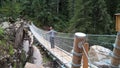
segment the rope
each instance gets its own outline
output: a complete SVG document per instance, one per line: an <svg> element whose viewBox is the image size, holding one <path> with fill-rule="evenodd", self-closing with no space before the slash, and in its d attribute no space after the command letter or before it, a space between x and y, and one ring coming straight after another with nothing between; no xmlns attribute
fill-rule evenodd
<svg viewBox="0 0 120 68"><path fill-rule="evenodd" d="M72 54L78 56L82 56L84 54L82 53L78 53L72 50Z"/></svg>
<svg viewBox="0 0 120 68"><path fill-rule="evenodd" d="M82 65L80 64L78 64L72 63L73 66L78 67Z"/></svg>
<svg viewBox="0 0 120 68"><path fill-rule="evenodd" d="M91 62L89 57L83 45L82 46L83 50L87 58L89 63L90 63L90 68L91 68Z"/></svg>

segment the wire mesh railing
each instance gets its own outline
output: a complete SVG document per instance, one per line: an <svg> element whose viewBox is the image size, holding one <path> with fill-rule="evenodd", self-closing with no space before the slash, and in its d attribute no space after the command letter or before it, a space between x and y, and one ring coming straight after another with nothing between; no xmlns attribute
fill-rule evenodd
<svg viewBox="0 0 120 68"><path fill-rule="evenodd" d="M115 42L116 35L99 35L91 34L87 34L87 41L90 45L90 46L94 45L98 45L103 46L112 50L114 42ZM55 45L64 50L68 52L72 52L71 51L73 48L73 43L74 39L72 38L74 38L74 34L68 33L62 33L58 32L55 37ZM41 35L43 37L45 37L43 38L47 40L50 41L49 38L49 34L46 33L49 32L38 28L34 25L32 24L33 27L35 31Z"/></svg>
<svg viewBox="0 0 120 68"><path fill-rule="evenodd" d="M115 43L116 35L95 35L89 34L87 35L88 41L88 42L90 45L90 46L94 45L98 45L108 48L112 50L113 48L113 44Z"/></svg>

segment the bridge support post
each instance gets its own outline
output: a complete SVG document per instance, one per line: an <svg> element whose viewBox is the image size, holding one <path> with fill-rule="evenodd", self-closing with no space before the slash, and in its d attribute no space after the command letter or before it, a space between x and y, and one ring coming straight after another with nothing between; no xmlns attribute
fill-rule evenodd
<svg viewBox="0 0 120 68"><path fill-rule="evenodd" d="M115 42L114 49L113 48L113 53L110 55L112 56L111 61L111 67L114 68L119 68L120 60L120 32L118 32Z"/></svg>
<svg viewBox="0 0 120 68"><path fill-rule="evenodd" d="M120 60L120 13L115 14L116 16L116 31L118 32L117 35L115 42L114 49L113 48L113 53L110 55L112 56L111 61L111 67L114 68L119 68Z"/></svg>
<svg viewBox="0 0 120 68"><path fill-rule="evenodd" d="M72 64L72 68L80 68L81 64L82 54L83 51L82 46L85 42L86 40L86 34L82 33L75 33L74 44L73 48L74 46L73 51Z"/></svg>
<svg viewBox="0 0 120 68"><path fill-rule="evenodd" d="M83 68L88 68L88 57L87 57L88 53L89 45L88 43L85 43L83 47L85 48L85 52L83 52ZM86 55L86 54L87 54L87 55Z"/></svg>

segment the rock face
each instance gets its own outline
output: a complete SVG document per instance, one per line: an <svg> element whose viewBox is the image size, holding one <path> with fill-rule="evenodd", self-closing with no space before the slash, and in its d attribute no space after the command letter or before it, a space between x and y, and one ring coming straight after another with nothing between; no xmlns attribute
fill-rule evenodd
<svg viewBox="0 0 120 68"><path fill-rule="evenodd" d="M28 34L30 38L29 42L30 40L30 47L33 43L33 38L34 40L33 35L29 30L28 33Z"/></svg>
<svg viewBox="0 0 120 68"><path fill-rule="evenodd" d="M101 46L95 45L93 46L91 46L89 51L90 61L94 64L98 66L104 66L102 65L107 66L110 62L110 57L111 59L110 54L112 51L108 49Z"/></svg>
<svg viewBox="0 0 120 68"><path fill-rule="evenodd" d="M34 51L33 52L34 61L33 59L34 63L35 64L37 64L35 65L40 66L42 63L42 57L39 50L36 46L33 46Z"/></svg>
<svg viewBox="0 0 120 68"><path fill-rule="evenodd" d="M28 40L24 40L23 43L23 50L25 51L26 57L29 55L27 54L29 50L29 41Z"/></svg>
<svg viewBox="0 0 120 68"><path fill-rule="evenodd" d="M37 65L30 63L26 63L25 67L23 68L44 68L42 65L39 67Z"/></svg>
<svg viewBox="0 0 120 68"><path fill-rule="evenodd" d="M42 57L39 50L36 46L32 46L33 48L33 56L32 54L33 59L33 63L29 63L27 62L25 66L25 68L43 68L42 65ZM25 50L27 53L28 49L28 46L24 47L26 48Z"/></svg>
<svg viewBox="0 0 120 68"><path fill-rule="evenodd" d="M1 27L4 29L9 27L9 25L10 27L9 22L3 22L0 24L0 28Z"/></svg>
<svg viewBox="0 0 120 68"><path fill-rule="evenodd" d="M31 68L39 68L42 65L42 57L41 54L39 50L35 45L33 45L33 36L32 33L30 31L27 31L28 33L27 34L28 34L28 36L26 36L25 40L23 41L23 49L25 52L27 58L29 58L30 61L32 62L25 65L27 65L27 68L30 68L31 65L34 67L31 67ZM33 63L32 65L31 63ZM29 67L28 67L29 66Z"/></svg>

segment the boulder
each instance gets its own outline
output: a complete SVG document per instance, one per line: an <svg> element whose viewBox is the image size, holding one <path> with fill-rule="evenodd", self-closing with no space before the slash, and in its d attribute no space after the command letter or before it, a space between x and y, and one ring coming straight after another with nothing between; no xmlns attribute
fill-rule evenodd
<svg viewBox="0 0 120 68"><path fill-rule="evenodd" d="M33 57L36 58L32 61L34 61L34 64L39 65L43 64L42 63L42 56L39 50L36 46L32 46L34 51L33 52Z"/></svg>
<svg viewBox="0 0 120 68"><path fill-rule="evenodd" d="M91 46L88 54L89 54L90 60L91 62L97 66L107 65L106 66L109 64L110 64L110 58L111 58L110 54L112 51L111 50L104 47L97 45L93 45L95 46Z"/></svg>

